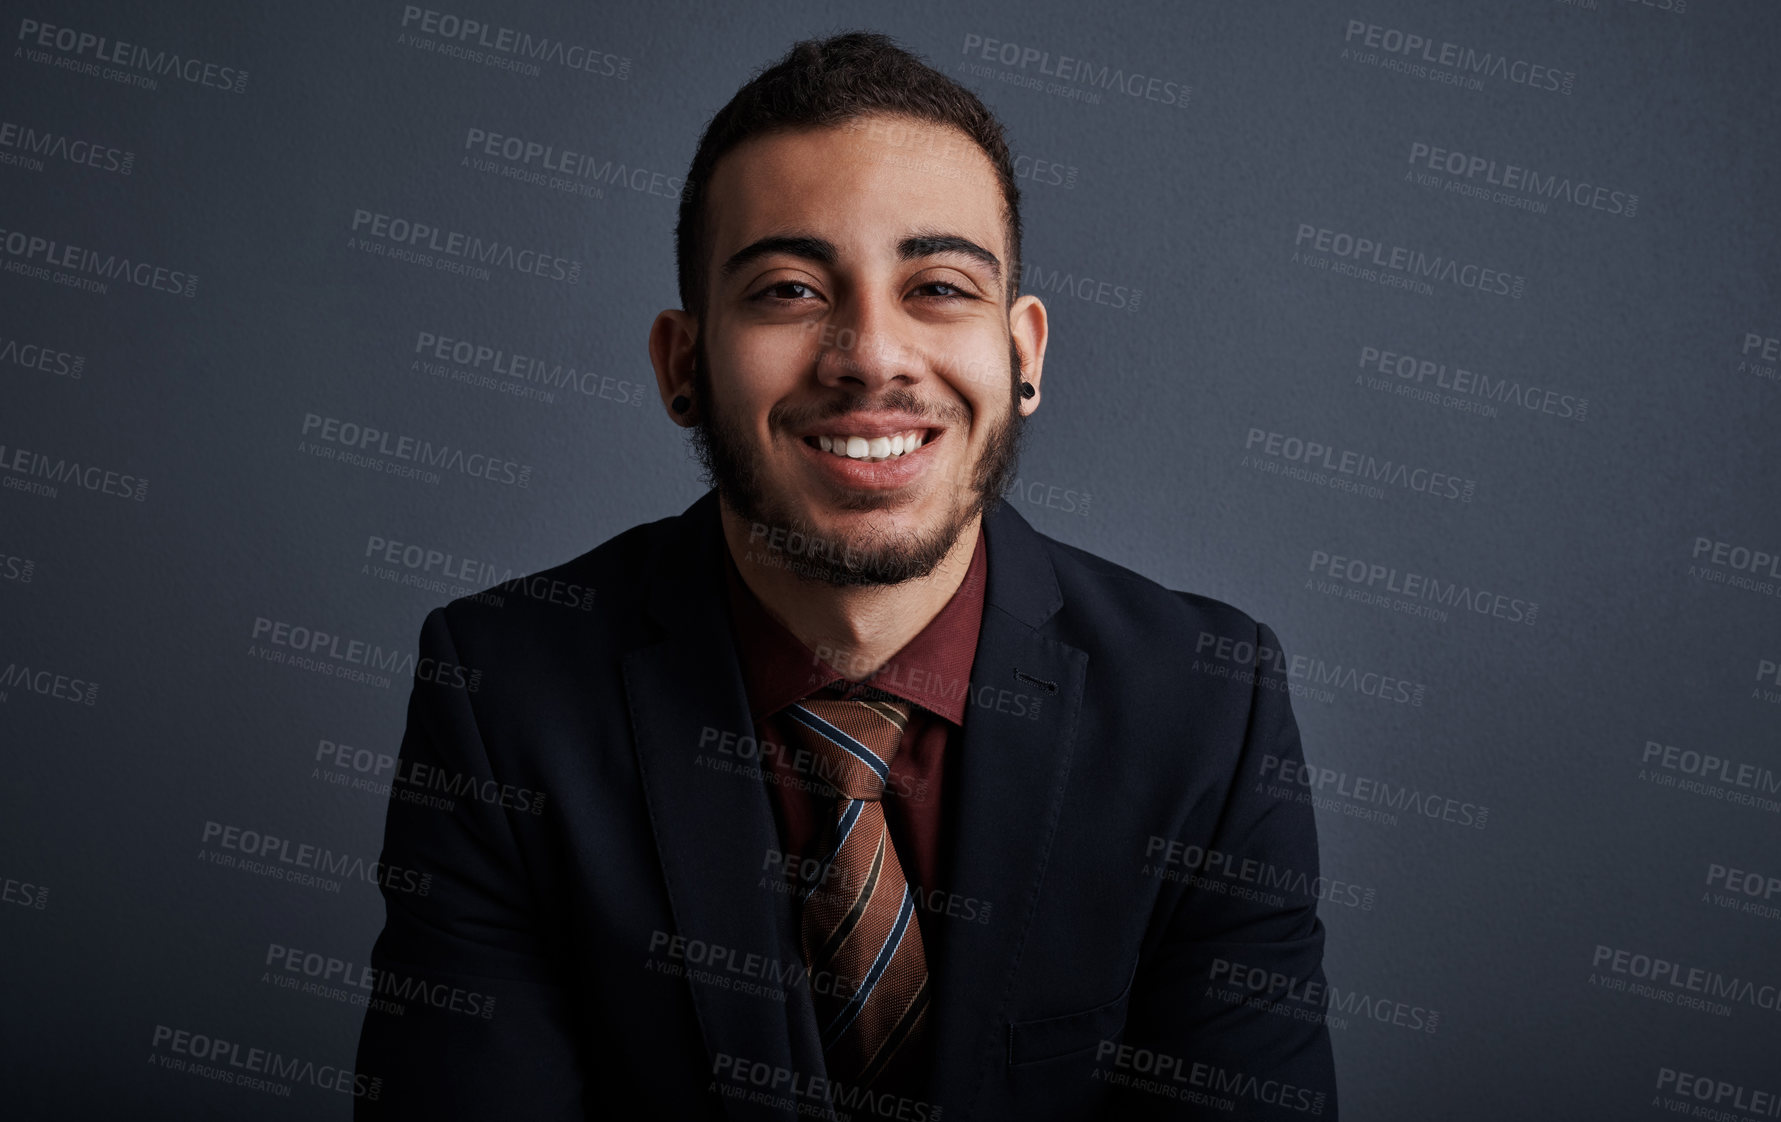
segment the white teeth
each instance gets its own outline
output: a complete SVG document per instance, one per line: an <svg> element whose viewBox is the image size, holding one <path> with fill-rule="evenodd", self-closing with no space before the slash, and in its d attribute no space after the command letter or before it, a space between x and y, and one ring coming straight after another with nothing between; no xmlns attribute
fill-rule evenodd
<svg viewBox="0 0 1781 1122"><path fill-rule="evenodd" d="M821 434L815 437L815 443L820 449L838 456L869 462L878 462L914 451L923 444L921 429L885 437L846 436Z"/></svg>

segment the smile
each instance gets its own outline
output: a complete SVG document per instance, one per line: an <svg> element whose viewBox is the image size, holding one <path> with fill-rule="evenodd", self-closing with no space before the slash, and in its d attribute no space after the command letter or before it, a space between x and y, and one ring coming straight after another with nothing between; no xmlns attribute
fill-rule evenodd
<svg viewBox="0 0 1781 1122"><path fill-rule="evenodd" d="M838 457L871 463L893 459L920 448L929 435L927 429L912 429L900 433L870 437L846 434L821 434L804 437L804 443Z"/></svg>

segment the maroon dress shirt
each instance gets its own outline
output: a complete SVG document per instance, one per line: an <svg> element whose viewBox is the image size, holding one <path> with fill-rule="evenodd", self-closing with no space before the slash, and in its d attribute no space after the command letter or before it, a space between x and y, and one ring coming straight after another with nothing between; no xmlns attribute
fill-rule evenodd
<svg viewBox="0 0 1781 1122"><path fill-rule="evenodd" d="M981 532L960 587L927 626L856 688L871 686L911 703L910 717L889 771L882 804L887 827L907 879L936 909L916 908L931 983L937 992L942 982L934 970L946 920L942 880L946 866L948 748L959 745L983 608L987 569L986 538ZM808 882L797 879L798 858L819 859L834 798L779 711L843 676L775 619L744 582L726 548L728 597L740 664L785 861L762 871L775 890L794 893ZM931 1057L925 1047L919 1055L901 1056L877 1086L924 1099Z"/></svg>

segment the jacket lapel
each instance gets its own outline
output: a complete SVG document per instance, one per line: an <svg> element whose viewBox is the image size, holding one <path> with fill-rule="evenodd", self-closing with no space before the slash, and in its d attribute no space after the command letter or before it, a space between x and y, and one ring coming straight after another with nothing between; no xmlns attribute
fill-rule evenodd
<svg viewBox="0 0 1781 1122"><path fill-rule="evenodd" d="M1069 770L1088 663L1087 653L1040 633L1063 600L1043 540L1017 512L999 500L984 513L988 578L958 764L948 891L992 903L990 923L953 923L933 965L935 998L931 1011L935 1061L928 1099L952 1117L965 1115L1006 1045L1002 1033L1013 974L1031 920ZM753 736L753 724L735 651L720 564L724 546L714 490L675 520L648 564L647 608L664 635L626 653L624 675L638 760L677 932L727 953L772 955L782 967L801 963L791 896L759 890L762 853L779 844L766 788L757 780L703 766L713 760L735 760L700 745L708 730ZM808 1077L825 1072L812 1001L806 985L781 984L786 1000L688 981L709 1052L771 1063ZM733 1118L794 1117L740 1100L727 1100ZM1036 719L1017 711L1038 701Z"/></svg>
<svg viewBox="0 0 1781 1122"><path fill-rule="evenodd" d="M763 855L779 843L766 788L759 778L709 766L720 761L742 765L740 756L719 754L711 738L725 733L753 737L754 729L732 636L720 562L723 545L715 492L710 492L675 520L648 566L647 610L664 627L665 637L627 652L623 670L638 761L677 933L741 964L749 954L772 960L780 972L754 981L785 992L785 998L688 980L711 1063L724 1055L772 1064L807 1078L824 1072L812 1000L803 981L790 895L759 889ZM794 1113L731 1098L727 1105L732 1118L794 1118ZM708 963L703 967L720 976L726 969Z"/></svg>
<svg viewBox="0 0 1781 1122"><path fill-rule="evenodd" d="M989 923L950 922L934 974L934 1065L929 1098L950 1117L969 1117L982 1083L1006 1051L1003 1027L1013 974L1030 923L1069 772L1088 663L1086 652L1042 635L1040 629L1063 603L1044 541L1017 512L999 500L984 515L989 567L984 613L973 665L955 789L947 797L957 798L949 891L992 904ZM1021 707L1038 701L1037 716L1021 716Z"/></svg>

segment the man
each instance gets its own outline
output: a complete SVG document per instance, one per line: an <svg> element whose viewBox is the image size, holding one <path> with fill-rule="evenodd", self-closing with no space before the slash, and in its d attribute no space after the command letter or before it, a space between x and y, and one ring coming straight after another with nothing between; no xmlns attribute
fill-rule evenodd
<svg viewBox="0 0 1781 1122"><path fill-rule="evenodd" d="M1038 533L1002 501L1025 419L1039 407L1048 318L1020 280L1018 192L1002 130L976 97L875 34L799 43L714 117L693 160L676 235L682 308L660 313L648 343L667 416L688 429L714 489L679 516L635 527L493 603L464 598L429 614L420 639L431 672L414 686L402 748L404 785L463 791L447 808L399 792L389 806L383 861L431 876L426 894L386 887L387 922L371 956L378 980L360 1044L359 1071L382 1078L379 1100L357 1099L361 1117L1080 1119L1336 1116L1332 1058L1319 1008L1323 931L1313 894L1253 893L1215 871L1241 864L1318 878L1311 807L1267 792L1264 779L1303 762L1274 634L1231 606L1158 584ZM531 592L592 589L592 610ZM1200 651L1224 659L1225 674L1195 668Z"/></svg>

